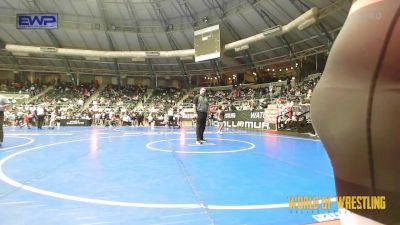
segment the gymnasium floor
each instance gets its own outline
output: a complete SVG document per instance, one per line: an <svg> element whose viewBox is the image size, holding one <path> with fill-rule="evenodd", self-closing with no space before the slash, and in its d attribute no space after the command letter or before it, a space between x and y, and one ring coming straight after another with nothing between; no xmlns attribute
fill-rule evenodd
<svg viewBox="0 0 400 225"><path fill-rule="evenodd" d="M193 128L178 129L158 128L131 128L62 127L58 130L14 128L5 128L5 141L0 152L0 225L7 225L162 225L171 224L196 225L217 224L221 225L302 224L316 222L312 215L333 212L321 210L294 210L288 208L288 196L335 196L333 172L328 157L319 140L239 130L229 130L221 135L216 133L214 128L207 127L205 136L208 142L199 146L195 145L195 134Z"/></svg>

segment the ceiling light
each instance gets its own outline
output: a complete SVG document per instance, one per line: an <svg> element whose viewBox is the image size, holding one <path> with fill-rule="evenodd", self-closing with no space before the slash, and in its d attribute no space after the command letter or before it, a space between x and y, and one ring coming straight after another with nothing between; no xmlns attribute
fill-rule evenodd
<svg viewBox="0 0 400 225"><path fill-rule="evenodd" d="M245 45L235 48L235 52L237 52L249 49L249 45Z"/></svg>
<svg viewBox="0 0 400 225"><path fill-rule="evenodd" d="M265 36L271 36L276 34L282 31L282 28L279 24L278 26L272 27L265 30L264 30L262 34Z"/></svg>
<svg viewBox="0 0 400 225"><path fill-rule="evenodd" d="M58 51L57 48L53 47L40 47L40 51L43 52L48 52L53 53Z"/></svg>

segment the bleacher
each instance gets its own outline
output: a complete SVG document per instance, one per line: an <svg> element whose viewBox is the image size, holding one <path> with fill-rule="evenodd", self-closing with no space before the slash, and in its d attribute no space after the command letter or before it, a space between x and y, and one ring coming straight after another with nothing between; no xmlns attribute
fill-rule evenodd
<svg viewBox="0 0 400 225"><path fill-rule="evenodd" d="M122 107L128 109L133 109L143 98L146 91L146 87L137 86L131 85L124 87L120 87L116 85L108 85L100 94L96 100L95 99L95 103L99 111L108 111L112 109L116 110Z"/></svg>
<svg viewBox="0 0 400 225"><path fill-rule="evenodd" d="M146 109L150 110L155 111L155 110L163 112L168 110L170 108L176 106L176 103L186 94L186 90L179 90L175 88L159 88L154 90L153 95L144 103L143 108Z"/></svg>

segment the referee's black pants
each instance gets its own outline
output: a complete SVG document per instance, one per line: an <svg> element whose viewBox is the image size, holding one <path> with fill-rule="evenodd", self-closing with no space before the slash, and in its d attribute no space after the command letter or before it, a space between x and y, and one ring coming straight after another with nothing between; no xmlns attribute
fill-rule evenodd
<svg viewBox="0 0 400 225"><path fill-rule="evenodd" d="M3 129L4 117L4 112L2 111L0 111L0 145L3 141L4 137Z"/></svg>
<svg viewBox="0 0 400 225"><path fill-rule="evenodd" d="M203 135L205 130L207 118L207 112L197 112L197 116L196 133L197 141L204 140L204 136Z"/></svg>
<svg viewBox="0 0 400 225"><path fill-rule="evenodd" d="M43 124L44 122L44 117L46 116L42 115L38 115L37 117L38 119L38 129L42 129Z"/></svg>

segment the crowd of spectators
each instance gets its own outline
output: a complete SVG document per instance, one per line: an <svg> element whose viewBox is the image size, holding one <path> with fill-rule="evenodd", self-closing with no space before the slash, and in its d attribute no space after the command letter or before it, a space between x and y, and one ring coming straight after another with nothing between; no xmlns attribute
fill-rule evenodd
<svg viewBox="0 0 400 225"><path fill-rule="evenodd" d="M290 77L285 81L281 81L259 86L251 86L245 85L233 86L229 89L219 90L216 88L209 88L207 95L210 105L211 111L209 116L211 119L218 106L222 105L225 110L234 111L251 110L261 110L268 107L269 104L277 105L278 111L277 123L279 129L285 129L290 130L305 126L311 123L310 114L310 105L309 105L313 90L319 80L319 76L311 79L307 79L300 83L296 83ZM182 105L187 108L192 108L192 100L197 93L195 91L191 91L187 100Z"/></svg>
<svg viewBox="0 0 400 225"><path fill-rule="evenodd" d="M146 100L148 100L145 104L144 97L148 87L142 86L125 86L109 85L103 89L95 99L90 99L91 103L88 109L82 111L82 107L99 87L95 82L77 85L70 83L65 82L54 85L53 89L28 104L12 104L6 112L5 119L5 125L13 126L28 127L37 124L38 117L36 112L38 108L44 108L46 113L45 124L49 123L51 113L56 114L57 120L87 120L89 125L104 126L114 126L129 125L133 126L154 125L156 120L163 120L167 118L168 110L172 108L177 101L181 98L184 92L173 88L162 88L155 90L153 95ZM138 103L142 103L142 107L135 109L135 107Z"/></svg>
<svg viewBox="0 0 400 225"><path fill-rule="evenodd" d="M98 87L94 82L85 84L75 85L70 82L59 82L48 84L53 86L53 89L45 93L36 92L36 95L40 95L34 100L27 103L25 99L11 105L6 112L5 117L5 125L22 126L30 127L31 124L35 124L37 116L35 112L38 107L43 107L49 115L52 111L57 111L58 117L61 118L87 118L88 116L86 112L82 113L78 110L83 106L85 99L95 92Z"/></svg>
<svg viewBox="0 0 400 225"><path fill-rule="evenodd" d="M304 81L300 83L296 84L289 77L288 80L274 83L270 85L264 85L263 87L241 86L242 85L233 86L229 89L221 90L217 90L210 88L207 92L208 99L212 108L216 107L218 105L222 105L231 110L256 110L264 108L269 104L277 104L291 102L295 105L309 103L314 88L319 78ZM189 98L183 103L191 108L190 104L196 92L192 90L189 94Z"/></svg>
<svg viewBox="0 0 400 225"><path fill-rule="evenodd" d="M105 108L122 107L122 106L129 107L133 106L139 103L143 98L147 90L147 86L140 86L132 85L122 86L114 85L110 84L103 90L95 101L97 105Z"/></svg>
<svg viewBox="0 0 400 225"><path fill-rule="evenodd" d="M14 93L23 94L28 94L31 96L33 96L39 93L44 90L47 86L51 85L55 81L49 82L40 82L38 79L33 82L28 81L24 82L18 82L10 80L1 80L0 88L0 92Z"/></svg>
<svg viewBox="0 0 400 225"><path fill-rule="evenodd" d="M173 108L175 116L183 106L177 104L184 95L190 95L183 104L191 108L193 98L196 92L176 89L177 88L156 88L151 96L146 96L147 87L130 85L126 86L109 85L94 99L90 99L91 103L87 110L82 110L85 103L96 91L99 87L98 83L94 82L75 85L69 82L56 82L53 89L28 104L13 104L7 111L5 116L6 120L5 124L17 126L28 126L35 122L37 106L44 107L48 116L54 111L59 119L90 120L92 125L105 126L136 125L150 125L156 120L165 120L168 116L168 112ZM284 129L300 121L309 121L309 102L318 78L296 83L290 80L258 86L239 85L223 90L216 90L211 87L207 93L213 114L218 105L223 105L225 110L261 110L271 104L277 104L279 109L278 123L280 128ZM38 93L50 84L29 84L34 86Z"/></svg>
<svg viewBox="0 0 400 225"><path fill-rule="evenodd" d="M116 126L123 125L141 126L142 125L154 125L156 121L163 121L167 118L168 111L174 107L179 100L184 95L184 91L179 90L175 88L158 88L154 90L152 95L146 96L147 87L139 86L131 86L125 87L109 86L106 89L94 103L89 110L93 116L94 125ZM108 102L104 108L104 102ZM139 107L134 107L140 104L142 105Z"/></svg>
<svg viewBox="0 0 400 225"><path fill-rule="evenodd" d="M182 97L186 94L185 90L180 90L176 88L158 88L154 90L153 95L148 98L143 104L143 108L147 111L160 111L164 112L171 108L175 106Z"/></svg>

